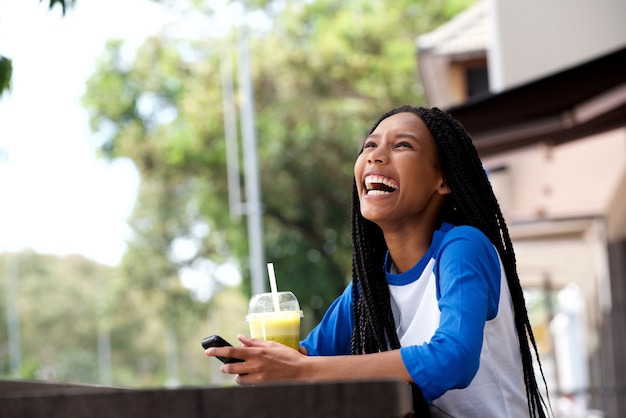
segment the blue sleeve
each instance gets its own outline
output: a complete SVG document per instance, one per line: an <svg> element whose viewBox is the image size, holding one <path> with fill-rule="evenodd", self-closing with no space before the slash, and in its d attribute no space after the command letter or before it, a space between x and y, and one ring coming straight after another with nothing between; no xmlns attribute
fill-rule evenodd
<svg viewBox="0 0 626 418"><path fill-rule="evenodd" d="M350 346L353 322L352 311L352 282L346 288L341 296L336 299L331 305L320 322L300 344L307 349L309 356L350 355Z"/></svg>
<svg viewBox="0 0 626 418"><path fill-rule="evenodd" d="M467 387L478 370L483 339L483 332L486 321L492 319L497 315L500 289L501 271L499 258L496 250L484 234L475 228L465 226L455 228L446 234L436 255L435 272L438 284L437 294L439 309L441 313L439 327L429 342L421 345L401 347L401 356L413 380L422 391L427 402L433 401L450 389Z"/></svg>

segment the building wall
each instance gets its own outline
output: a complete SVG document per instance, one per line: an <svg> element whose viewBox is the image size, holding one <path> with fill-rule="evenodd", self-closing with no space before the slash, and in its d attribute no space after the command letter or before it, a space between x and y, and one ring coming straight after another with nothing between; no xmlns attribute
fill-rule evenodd
<svg viewBox="0 0 626 418"><path fill-rule="evenodd" d="M508 220L516 222L550 219L569 219L579 217L593 217L606 216L611 206L615 204L616 195L626 174L626 129L619 129L558 146L539 145L483 159L486 168L493 172L490 177L504 213Z"/></svg>
<svg viewBox="0 0 626 418"><path fill-rule="evenodd" d="M489 71L491 92L495 92L536 79L603 55L626 45L626 0L536 0L514 1L488 0L492 9L491 30L489 49Z"/></svg>

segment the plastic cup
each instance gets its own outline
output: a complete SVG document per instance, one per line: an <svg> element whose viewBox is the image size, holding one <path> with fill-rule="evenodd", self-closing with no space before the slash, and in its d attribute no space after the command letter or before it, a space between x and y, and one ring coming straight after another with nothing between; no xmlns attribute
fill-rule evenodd
<svg viewBox="0 0 626 418"><path fill-rule="evenodd" d="M301 310L297 299L293 293L288 291L277 292L276 296L278 300L279 311L275 310L274 302L272 293L265 293L256 295L251 298L249 305L249 312L246 316L246 320L249 325L251 337L257 339L268 341L275 341L297 350L299 349L300 333L300 320L303 315L303 311Z"/></svg>

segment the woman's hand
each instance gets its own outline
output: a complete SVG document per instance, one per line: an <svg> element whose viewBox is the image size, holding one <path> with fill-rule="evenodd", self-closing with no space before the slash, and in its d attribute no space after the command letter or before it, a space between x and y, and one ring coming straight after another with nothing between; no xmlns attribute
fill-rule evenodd
<svg viewBox="0 0 626 418"><path fill-rule="evenodd" d="M223 364L220 369L223 373L236 374L235 381L241 385L252 385L263 382L286 380L307 380L306 368L307 362L306 350L302 347L298 351L276 342L256 340L242 335L237 335L238 340L242 343L240 347L215 347L205 350L206 356L221 356L237 358L245 361L241 362Z"/></svg>
<svg viewBox="0 0 626 418"><path fill-rule="evenodd" d="M267 342L237 335L241 347L215 347L207 349L205 353L209 356L220 356L237 358L245 361L223 364L220 369L223 373L236 374L235 381L241 385L252 385L263 382L291 380L308 381L387 378L398 378L411 382L411 378L404 364L399 350L394 350L364 355L320 356L307 356L305 347L300 347L299 351L275 342Z"/></svg>

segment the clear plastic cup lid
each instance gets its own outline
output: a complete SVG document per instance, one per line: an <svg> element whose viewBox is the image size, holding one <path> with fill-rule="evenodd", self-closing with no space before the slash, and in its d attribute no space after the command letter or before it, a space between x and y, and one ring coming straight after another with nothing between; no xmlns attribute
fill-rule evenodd
<svg viewBox="0 0 626 418"><path fill-rule="evenodd" d="M255 294L250 300L248 313L250 314L275 312L274 302L272 293ZM300 311L300 305L295 295L289 291L285 291L281 292L277 292L277 297L280 311Z"/></svg>

